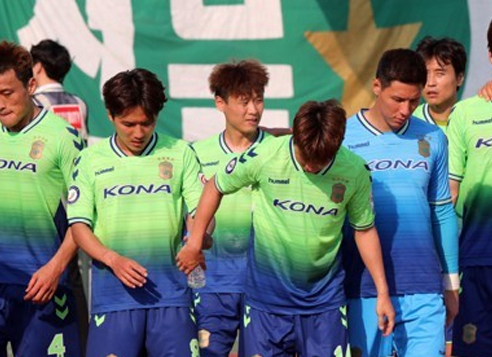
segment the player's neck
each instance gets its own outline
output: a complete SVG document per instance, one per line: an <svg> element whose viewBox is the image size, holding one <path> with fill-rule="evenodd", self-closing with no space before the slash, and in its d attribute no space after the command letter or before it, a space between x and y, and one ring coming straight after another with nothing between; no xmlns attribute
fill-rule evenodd
<svg viewBox="0 0 492 357"><path fill-rule="evenodd" d="M41 109L35 105L33 103L32 107L27 114L25 118L16 125L8 129L12 132L19 132L32 122L38 115L39 114Z"/></svg>
<svg viewBox="0 0 492 357"><path fill-rule="evenodd" d="M36 80L37 86L42 86L50 84L58 84L59 82L54 80L50 78L43 72L36 74Z"/></svg>
<svg viewBox="0 0 492 357"><path fill-rule="evenodd" d="M393 131L393 130L384 119L383 114L376 105L364 112L364 116L369 123L381 132L384 132L382 133Z"/></svg>
<svg viewBox="0 0 492 357"><path fill-rule="evenodd" d="M453 98L448 101L444 103L442 103L438 105L433 105L429 104L429 111L432 117L435 121L443 122L447 122L450 114L454 105L457 101L457 98Z"/></svg>
<svg viewBox="0 0 492 357"><path fill-rule="evenodd" d="M224 139L228 147L234 152L242 152L249 148L256 140L259 134L259 130L249 133L242 133L235 129L227 126L224 132Z"/></svg>

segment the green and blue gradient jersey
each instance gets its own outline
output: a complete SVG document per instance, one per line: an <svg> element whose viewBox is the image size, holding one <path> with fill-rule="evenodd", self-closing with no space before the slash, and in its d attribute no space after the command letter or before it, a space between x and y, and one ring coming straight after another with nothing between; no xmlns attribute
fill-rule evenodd
<svg viewBox="0 0 492 357"><path fill-rule="evenodd" d="M159 134L154 133L149 143L140 156L127 156L118 146L114 135L83 151L77 159L73 174L73 181L69 191L68 208L69 224L84 223L93 229L94 234L107 247L125 256L135 260L148 270L147 282L142 288L128 289L117 278L108 267L98 262L93 262L92 277L92 313L98 313L131 309L170 306L190 306L191 296L186 283L186 276L176 268L175 257L181 245L184 208L185 203L191 212L195 210L202 188L199 178L200 168L195 154L186 142Z"/></svg>
<svg viewBox="0 0 492 357"><path fill-rule="evenodd" d="M226 167L217 172L215 184L218 189L227 195L247 186L253 186L253 216L254 236L249 247L245 295L246 303L259 310L275 313L294 314L308 314L317 313L344 305L343 281L344 275L341 265L339 250L342 237L341 230L347 213L353 228L362 230L372 227L374 220L371 198L370 175L362 159L342 147L332 162L317 174L305 173L295 159L292 135L269 140L230 160Z"/></svg>
<svg viewBox="0 0 492 357"><path fill-rule="evenodd" d="M30 123L19 132L10 132L7 128L0 126L0 217L0 283L27 285L33 273L50 260L58 249L65 235L67 226L65 209L62 202L66 197L68 185L74 161L83 145L78 133L62 119L43 109Z"/></svg>
<svg viewBox="0 0 492 357"><path fill-rule="evenodd" d="M210 250L204 251L207 264L206 276L207 280L206 286L199 291L203 293L243 293L245 286L247 248L252 230L252 192L251 187L244 187L235 193L223 197L220 207L215 215L216 225L213 233L214 243ZM194 143L193 147L197 153L205 180L209 180L219 169L237 155L226 144L223 132L207 139ZM260 130L257 138L250 148L256 146L269 136Z"/></svg>
<svg viewBox="0 0 492 357"><path fill-rule="evenodd" d="M412 115L417 118L439 127L446 135L447 122L441 121L439 121L433 118L430 111L428 103L424 103L420 105L419 105L413 113Z"/></svg>
<svg viewBox="0 0 492 357"><path fill-rule="evenodd" d="M442 291L441 267L439 256L434 237L431 216L431 205L436 206L450 204L451 198L449 189L447 144L445 135L437 126L429 124L412 116L398 132L381 132L371 124L364 116L365 109L360 112L348 119L344 146L365 159L372 173L374 202L376 215L376 226L380 238L387 281L391 295L400 295L418 293L438 293ZM347 233L347 239L344 245L344 257L347 276L346 283L346 292L349 298L374 297L377 293L373 282L361 259L351 235Z"/></svg>
<svg viewBox="0 0 492 357"><path fill-rule="evenodd" d="M461 216L463 224L460 239L460 266L492 266L492 221L491 217L492 205L492 103L476 96L457 103L450 117L447 133L449 141L449 170L451 179L460 182L459 197L456 205L458 216Z"/></svg>

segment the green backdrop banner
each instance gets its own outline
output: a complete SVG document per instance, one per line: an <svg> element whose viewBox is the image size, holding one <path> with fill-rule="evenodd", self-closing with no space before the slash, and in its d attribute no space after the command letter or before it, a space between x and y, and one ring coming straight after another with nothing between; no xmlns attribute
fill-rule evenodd
<svg viewBox="0 0 492 357"><path fill-rule="evenodd" d="M401 1L373 0L140 0L24 0L20 1L0 0L0 37L24 44L27 48L45 38L56 39L67 47L73 56L74 66L66 80L66 87L86 100L89 106L91 134L96 137L108 136L112 129L102 104L100 88L105 81L119 71L136 67L143 67L155 72L166 85L170 99L160 116L158 129L174 136L195 140L219 131L223 126L223 120L215 108L206 81L213 64L233 59L256 58L268 66L271 76L265 99L266 107L263 124L270 126L288 126L299 105L308 100L341 99L349 114L372 103L370 86L378 59L384 50L399 47L414 47L424 35L452 37L462 42L471 56L464 96L473 94L487 78L486 30L492 14L492 2L485 0L423 0Z"/></svg>

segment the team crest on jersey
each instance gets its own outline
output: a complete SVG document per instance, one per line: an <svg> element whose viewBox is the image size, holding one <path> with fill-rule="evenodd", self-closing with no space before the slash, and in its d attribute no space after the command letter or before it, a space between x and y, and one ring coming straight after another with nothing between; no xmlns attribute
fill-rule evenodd
<svg viewBox="0 0 492 357"><path fill-rule="evenodd" d="M332 186L332 191L331 198L332 202L337 203L341 203L344 199L344 195L346 190L346 186L341 183L337 183Z"/></svg>
<svg viewBox="0 0 492 357"><path fill-rule="evenodd" d="M419 154L424 157L426 158L430 156L430 145L428 141L424 139L419 139L418 142Z"/></svg>
<svg viewBox="0 0 492 357"><path fill-rule="evenodd" d="M31 150L29 154L29 156L33 159L38 159L42 158L43 151L45 146L45 144L42 140L38 139L32 143Z"/></svg>
<svg viewBox="0 0 492 357"><path fill-rule="evenodd" d="M118 356L114 354L111 354L106 357L118 357Z"/></svg>
<svg viewBox="0 0 492 357"><path fill-rule="evenodd" d="M173 166L171 162L167 161L163 161L159 163L159 175L162 179L167 180L171 179L173 176Z"/></svg>
<svg viewBox="0 0 492 357"><path fill-rule="evenodd" d="M225 169L226 174L231 174L234 170L236 166L237 162L237 158L232 158L234 159L230 160Z"/></svg>
<svg viewBox="0 0 492 357"><path fill-rule="evenodd" d="M463 333L462 337L463 341L467 344L472 344L476 342L476 339L477 329L476 325L469 323L471 324L466 324L463 328Z"/></svg>
<svg viewBox="0 0 492 357"><path fill-rule="evenodd" d="M68 191L68 196L67 200L68 204L72 204L76 202L80 196L80 191L78 187L76 186L71 186Z"/></svg>
<svg viewBox="0 0 492 357"><path fill-rule="evenodd" d="M201 348L205 348L209 347L210 343L210 337L211 333L208 331L204 329L198 331L199 343L199 347Z"/></svg>

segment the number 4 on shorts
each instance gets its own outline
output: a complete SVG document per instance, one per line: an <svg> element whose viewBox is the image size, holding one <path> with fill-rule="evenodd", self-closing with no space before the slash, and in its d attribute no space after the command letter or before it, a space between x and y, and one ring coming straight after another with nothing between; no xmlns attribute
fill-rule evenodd
<svg viewBox="0 0 492 357"><path fill-rule="evenodd" d="M48 355L54 355L57 357L64 357L65 355L66 349L64 345L63 337L63 333L60 333L55 335L48 348Z"/></svg>

